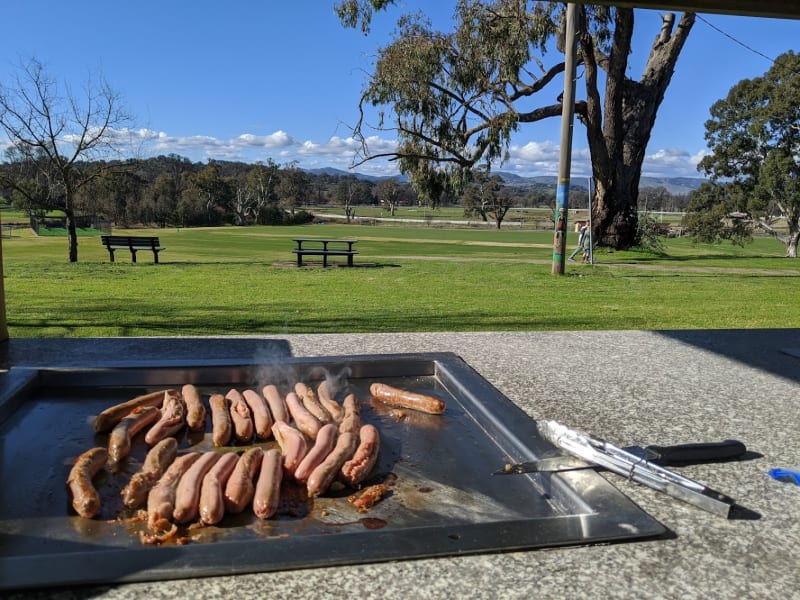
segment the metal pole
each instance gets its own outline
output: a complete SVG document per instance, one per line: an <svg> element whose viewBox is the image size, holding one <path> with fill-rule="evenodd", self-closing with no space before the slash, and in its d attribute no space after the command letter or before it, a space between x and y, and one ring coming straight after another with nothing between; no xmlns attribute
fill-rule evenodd
<svg viewBox="0 0 800 600"><path fill-rule="evenodd" d="M594 265L594 254L592 230L592 219L593 189L593 177L589 177L589 192L588 215L588 230L590 245L590 264Z"/></svg>
<svg viewBox="0 0 800 600"><path fill-rule="evenodd" d="M552 267L552 274L559 275L564 274L565 269L567 224L573 125L574 115L576 64L576 23L577 4L568 2L566 14L565 49L565 70L564 91L562 99L562 119L560 149L558 185L556 195L556 201L554 243Z"/></svg>

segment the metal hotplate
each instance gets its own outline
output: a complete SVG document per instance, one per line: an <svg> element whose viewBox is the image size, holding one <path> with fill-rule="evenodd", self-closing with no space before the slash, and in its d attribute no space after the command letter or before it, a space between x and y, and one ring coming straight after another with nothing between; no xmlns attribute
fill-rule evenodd
<svg viewBox="0 0 800 600"><path fill-rule="evenodd" d="M9 373L0 407L0 589L167 579L324 566L635 539L662 534L666 529L591 469L566 473L492 477L492 472L506 462L523 462L553 451L553 447L538 435L534 421L453 353L305 358L277 358L268 363L240 362L100 368L40 368ZM354 391L361 401L364 420L379 427L382 442L379 461L369 483L387 482L391 493L366 513L358 513L346 498L353 490L335 491L311 502L295 484L285 483L278 518L262 521L249 512L224 518L217 526L184 530L189 544L142 545L137 532L144 525L123 507L119 492L142 462L147 449L139 433L132 453L115 473L106 468L95 480L104 503L99 517L89 520L77 516L71 509L65 482L74 457L94 446L107 444L108 434L93 434L92 419L103 409L148 391L194 383L206 395L274 383L285 392L294 381L317 382L326 376L340 383L339 397ZM388 407L370 398L368 387L375 380L437 396L448 402L443 416L408 411L402 419ZM180 436L181 451L211 449L210 432Z"/></svg>

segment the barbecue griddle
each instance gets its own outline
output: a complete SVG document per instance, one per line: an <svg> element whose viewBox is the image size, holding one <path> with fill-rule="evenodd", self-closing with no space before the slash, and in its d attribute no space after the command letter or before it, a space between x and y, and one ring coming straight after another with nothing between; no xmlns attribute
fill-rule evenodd
<svg viewBox="0 0 800 600"><path fill-rule="evenodd" d="M539 436L535 422L453 353L433 353L307 358L278 358L267 364L246 360L174 365L97 368L59 368L13 369L4 377L0 415L0 589L154 580L290 569L638 539L662 534L666 529L593 470L500 477L490 475L500 463L533 460L554 448ZM375 424L381 433L381 453L372 477L364 483L387 483L390 493L366 513L359 513L347 500L354 490L338 488L312 501L292 482L284 484L281 509L276 519L260 520L249 509L239 515L227 515L217 526L181 528L185 544L143 545L138 535L145 525L122 505L120 491L141 464L147 450L142 431L134 441L134 450L115 473L106 468L95 480L104 503L99 517L88 521L73 512L65 482L74 457L94 446L107 444L108 434L93 434L93 417L107 407L147 392L193 382L204 396L274 383L285 393L296 380L315 384L327 377L339 383L338 399L354 391L361 401L363 421ZM444 398L448 408L442 416L397 410L370 398L369 385L376 381ZM206 433L179 433L180 452L212 449L209 418ZM276 446L273 439L262 446ZM235 446L220 451L242 450Z"/></svg>

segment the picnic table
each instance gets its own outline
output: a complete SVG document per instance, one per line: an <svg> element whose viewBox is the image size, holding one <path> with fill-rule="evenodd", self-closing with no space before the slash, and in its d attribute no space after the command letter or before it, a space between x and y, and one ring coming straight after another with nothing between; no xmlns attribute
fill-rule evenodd
<svg viewBox="0 0 800 600"><path fill-rule="evenodd" d="M306 238L292 238L296 245L293 251L297 257L297 267L303 266L303 256L322 256L323 266L328 267L328 256L345 256L347 259L347 266L353 267L353 256L358 253L352 246L359 240L348 239Z"/></svg>

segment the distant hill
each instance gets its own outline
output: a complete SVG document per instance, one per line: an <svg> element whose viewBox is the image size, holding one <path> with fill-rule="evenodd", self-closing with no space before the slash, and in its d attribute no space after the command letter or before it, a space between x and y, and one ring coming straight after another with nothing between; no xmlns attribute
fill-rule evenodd
<svg viewBox="0 0 800 600"><path fill-rule="evenodd" d="M705 180L701 178L679 177L642 177L640 181L640 188L653 187L665 187L672 195L679 195L686 194L697 189ZM557 184L557 176L535 176L527 177L507 172L499 171L494 174L499 175L507 185L517 187L546 187L555 188ZM323 175L343 177L352 176L358 179L372 182L376 182L394 177L398 177L402 181L407 181L407 176L376 176L329 167L310 169L305 171L313 175ZM570 186L574 189L587 189L588 181L584 176L571 179Z"/></svg>

